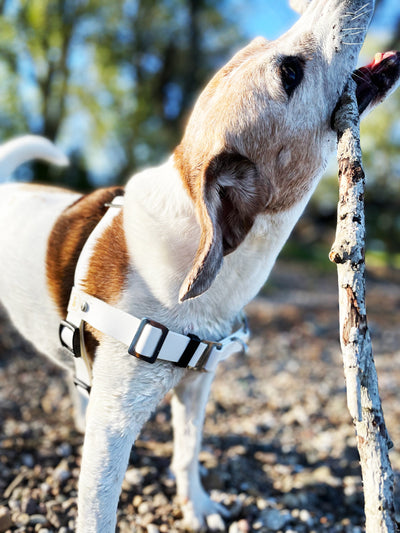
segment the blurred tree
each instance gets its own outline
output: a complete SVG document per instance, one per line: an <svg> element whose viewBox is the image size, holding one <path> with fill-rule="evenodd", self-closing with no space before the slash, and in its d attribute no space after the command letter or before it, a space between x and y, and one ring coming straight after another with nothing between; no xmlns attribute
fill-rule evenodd
<svg viewBox="0 0 400 533"><path fill-rule="evenodd" d="M138 168L159 161L178 141L185 118L197 92L215 69L242 40L237 28L226 13L222 14L223 0L116 0L109 2L98 0L2 0L0 4L0 72L4 81L0 88L0 119L1 137L6 138L29 131L44 135L53 140L61 138L74 152L73 168L63 176L71 183L73 176L80 175L79 183L73 180L73 185L87 188L90 184L88 175L83 166L93 169L93 173L103 180L121 181ZM38 166L34 174L42 181L52 180L55 170Z"/></svg>
<svg viewBox="0 0 400 533"><path fill-rule="evenodd" d="M380 263L400 268L400 88L391 97L361 122L361 139L364 167L367 176L366 195L366 211L367 251L370 255L369 260L375 259ZM333 241L336 222L337 192L337 164L332 164L327 176L323 179L295 230L293 237L286 251L287 255L297 255L305 250L312 259L320 259L326 266L326 256ZM397 5L394 12L392 0L376 0L376 16L382 16L382 10L393 14L392 21L392 31L381 26L378 31L369 33L363 51L364 58L372 58L376 52L400 48L400 9Z"/></svg>

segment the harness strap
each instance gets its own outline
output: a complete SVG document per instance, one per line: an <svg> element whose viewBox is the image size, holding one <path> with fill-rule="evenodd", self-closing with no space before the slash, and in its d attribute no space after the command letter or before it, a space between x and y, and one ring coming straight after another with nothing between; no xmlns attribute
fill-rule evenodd
<svg viewBox="0 0 400 533"><path fill-rule="evenodd" d="M140 319L82 291L74 287L72 291L68 309L67 324L67 334L62 336L64 341L72 350L73 340L73 335L68 335L70 326L81 329L81 325L85 322L93 327L127 346L128 353L146 362L151 364L158 360L171 362L181 367L207 371L213 371L219 363L234 353L242 352L246 347L250 335L244 319L241 327L234 333L218 342L204 341L193 335L184 335L171 331L163 325L146 318Z"/></svg>

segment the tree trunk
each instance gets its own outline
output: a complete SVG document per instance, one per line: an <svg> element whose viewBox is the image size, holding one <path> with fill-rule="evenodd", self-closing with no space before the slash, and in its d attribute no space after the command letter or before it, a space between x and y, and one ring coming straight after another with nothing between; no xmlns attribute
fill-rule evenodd
<svg viewBox="0 0 400 533"><path fill-rule="evenodd" d="M359 119L357 103L355 96L355 83L351 80L348 84L335 118L335 128L338 134L339 196L336 238L330 253L330 259L337 264L338 271L340 318L340 334L347 393L347 403L355 428L357 445L360 457L364 490L366 523L366 533L394 532L399 530L395 520L393 490L394 478L388 454L392 444L386 430L378 389L378 381L373 358L371 340L367 322L365 299L365 240L364 195L365 176L361 164L361 150L359 138Z"/></svg>

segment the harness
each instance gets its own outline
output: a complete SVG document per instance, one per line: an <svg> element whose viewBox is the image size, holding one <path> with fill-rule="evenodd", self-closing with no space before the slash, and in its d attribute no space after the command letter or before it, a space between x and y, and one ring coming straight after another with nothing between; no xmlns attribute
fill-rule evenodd
<svg viewBox="0 0 400 533"><path fill-rule="evenodd" d="M138 318L85 292L82 281L85 277L94 247L99 238L123 206L123 197L119 196L106 206L110 207L88 238L81 252L75 271L74 286L69 300L67 318L60 323L59 334L61 345L74 356L75 366L75 383L81 393L88 398L92 382L91 362L86 350L84 339L84 323L88 324L125 345L129 354L149 364L153 364L159 360L173 363L178 367L210 372L214 371L219 363L235 353L246 352L249 338L249 331L245 315L240 315L241 326L232 334L217 342L204 340L192 334L185 335L171 331L163 325L148 318Z"/></svg>

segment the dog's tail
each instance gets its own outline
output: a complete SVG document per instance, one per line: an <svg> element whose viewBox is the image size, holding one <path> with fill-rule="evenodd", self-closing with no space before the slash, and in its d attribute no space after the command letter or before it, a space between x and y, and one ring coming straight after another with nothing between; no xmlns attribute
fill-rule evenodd
<svg viewBox="0 0 400 533"><path fill-rule="evenodd" d="M0 179L8 177L18 166L33 159L40 159L58 166L67 166L69 161L62 151L58 148L50 141L43 137L35 135L25 135L9 141L0 146Z"/></svg>

